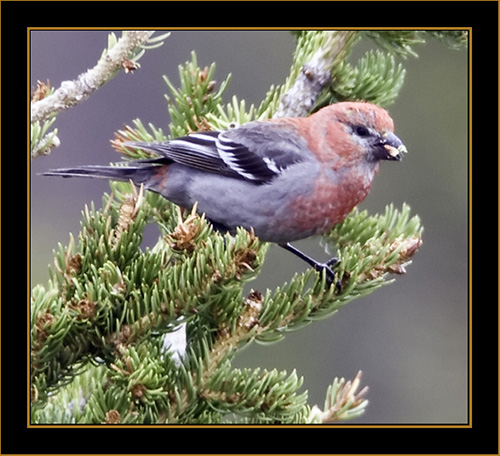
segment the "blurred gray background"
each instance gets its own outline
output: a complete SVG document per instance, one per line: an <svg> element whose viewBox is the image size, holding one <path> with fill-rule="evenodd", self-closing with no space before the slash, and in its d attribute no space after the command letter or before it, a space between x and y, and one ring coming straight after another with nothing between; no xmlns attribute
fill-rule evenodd
<svg viewBox="0 0 500 456"><path fill-rule="evenodd" d="M361 206L373 213L382 211L392 201L398 208L405 200L421 218L424 226L423 245L405 276L398 276L396 282L349 304L334 316L287 335L283 341L269 346L253 344L237 357L234 365L293 371L304 377L304 388L309 391L309 403L323 406L326 389L335 376L353 378L358 370L363 370L362 385L369 385L369 405L366 414L352 423L434 424L467 423L468 414L468 214L467 210L468 192L468 99L467 50L453 51L430 37L427 44L416 47L419 57L402 60L407 72L406 82L396 102L388 108L396 123L396 133L410 151L401 163L384 163L370 194ZM272 83L282 83L288 73L295 45L293 36L285 31L218 32L214 31L174 31L161 48L147 52L140 62L142 68L131 74L120 74L82 104L58 115L56 123L62 145L49 156L37 158L31 164L31 284L46 283L53 250L59 241L66 246L70 231L77 237L82 208L92 200L100 207L102 194L110 189L106 181L97 180L48 178L36 175L50 168L88 164L107 164L121 158L108 144L114 132L137 118L168 131L169 120L163 95L167 91L161 75L166 74L177 86L178 78L177 65L190 59L190 50L196 50L200 66L217 63L215 78L220 83L229 72L234 76L224 98L227 103L234 94L250 103L259 103ZM75 78L96 63L107 43L107 31L33 31L31 35L31 86L48 79L57 88L62 81ZM269 251L262 274L250 287L263 291L287 281L296 272L305 268L304 263L274 245ZM320 260L326 258L317 237L295 244ZM357 45L351 57L352 63L374 44L365 41ZM159 232L150 227L148 244L153 244Z"/></svg>

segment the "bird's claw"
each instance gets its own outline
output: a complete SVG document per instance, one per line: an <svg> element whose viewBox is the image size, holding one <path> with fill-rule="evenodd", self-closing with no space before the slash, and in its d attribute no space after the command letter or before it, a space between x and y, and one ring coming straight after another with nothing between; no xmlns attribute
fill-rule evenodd
<svg viewBox="0 0 500 456"><path fill-rule="evenodd" d="M338 265L340 262L339 258L334 257L324 263L320 263L299 250L289 243L285 243L283 244L279 244L281 247L289 251L303 260L315 269L315 270L321 274L325 270L326 284L329 289L334 282L337 293L340 293L342 289L342 285L340 280L335 280L335 273L332 268Z"/></svg>
<svg viewBox="0 0 500 456"><path fill-rule="evenodd" d="M332 268L336 266L340 263L339 259L334 257L324 263L317 263L313 266L315 270L321 274L324 270L325 274L327 287L330 288L334 282L337 293L340 293L342 290L342 285L340 280L335 278L335 273Z"/></svg>
<svg viewBox="0 0 500 456"><path fill-rule="evenodd" d="M332 268L336 266L341 261L338 258L334 257L333 257L325 263L326 266L330 268Z"/></svg>

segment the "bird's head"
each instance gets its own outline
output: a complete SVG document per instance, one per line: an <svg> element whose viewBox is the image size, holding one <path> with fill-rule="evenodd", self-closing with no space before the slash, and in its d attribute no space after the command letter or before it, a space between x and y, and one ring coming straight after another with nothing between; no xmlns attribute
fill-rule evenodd
<svg viewBox="0 0 500 456"><path fill-rule="evenodd" d="M381 160L400 160L407 150L403 143L394 133L394 123L387 111L373 104L364 102L343 102L327 106L310 117L324 116L324 122L314 122L318 125L326 125L325 130L317 133L323 135L325 147L321 147L324 160L330 162L339 162L339 166L344 166L347 161L354 163L361 161L369 163L377 163Z"/></svg>

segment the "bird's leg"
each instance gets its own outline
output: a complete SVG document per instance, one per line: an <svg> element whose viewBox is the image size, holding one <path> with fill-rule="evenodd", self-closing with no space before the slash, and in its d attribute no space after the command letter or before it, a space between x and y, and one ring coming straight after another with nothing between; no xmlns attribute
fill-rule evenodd
<svg viewBox="0 0 500 456"><path fill-rule="evenodd" d="M332 258L325 263L321 263L315 260L293 246L289 243L284 244L278 244L283 248L294 254L300 258L311 266L317 271L321 273L324 270L326 274L327 281L329 286L334 282L335 278L335 274L332 268L341 261L337 258ZM340 286L338 280L336 284L337 290Z"/></svg>

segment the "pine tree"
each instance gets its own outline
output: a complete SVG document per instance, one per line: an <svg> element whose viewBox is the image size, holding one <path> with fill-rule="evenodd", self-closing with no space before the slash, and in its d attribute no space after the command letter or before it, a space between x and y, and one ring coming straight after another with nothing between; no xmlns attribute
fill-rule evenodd
<svg viewBox="0 0 500 456"><path fill-rule="evenodd" d="M226 423L320 423L341 421L361 415L367 404L366 387L360 390L360 374L351 381L334 378L322 409L307 402L307 392L298 393L303 382L297 373L233 368L232 361L240 349L254 341L273 342L311 322L328 317L349 302L393 281L393 274L403 274L422 242L422 227L418 216L411 216L408 204L397 210L391 203L380 216L355 210L322 239L338 249L337 286L326 287L326 277L311 270L298 274L274 290L243 292L244 285L260 273L268 246L251 233L240 228L234 237L216 231L195 208L179 208L162 197L124 183L111 182L111 193L104 195L100 210L92 204L82 211L81 229L77 240L71 236L68 246L58 245L48 284L33 287L31 307L31 423L100 423L193 424ZM170 123L168 135L153 125L144 126L140 120L118 132L112 145L128 158L146 157L146 152L124 148L122 140L163 141L195 131L226 128L253 120L277 116L306 115L325 105L344 100L367 100L385 107L396 99L406 72L397 59L415 55L414 47L424 42L427 32L401 31L296 31L297 47L288 79L281 85L271 87L260 106L248 106L234 96L228 105L222 101L230 80L229 75L218 87L214 81L215 64L200 69L194 51L189 61L179 67L180 87L165 76ZM58 145L56 129L51 131L57 111L48 109L35 117L32 139L33 155L45 153ZM369 52L354 65L346 61L352 49L361 39L373 39L382 49ZM141 248L142 235L147 224L157 224L162 234L153 248ZM468 37L461 31L431 33L453 47L464 46ZM141 47L134 45L120 67L134 69ZM52 94L41 83L32 107ZM121 41L112 37L108 51Z"/></svg>

